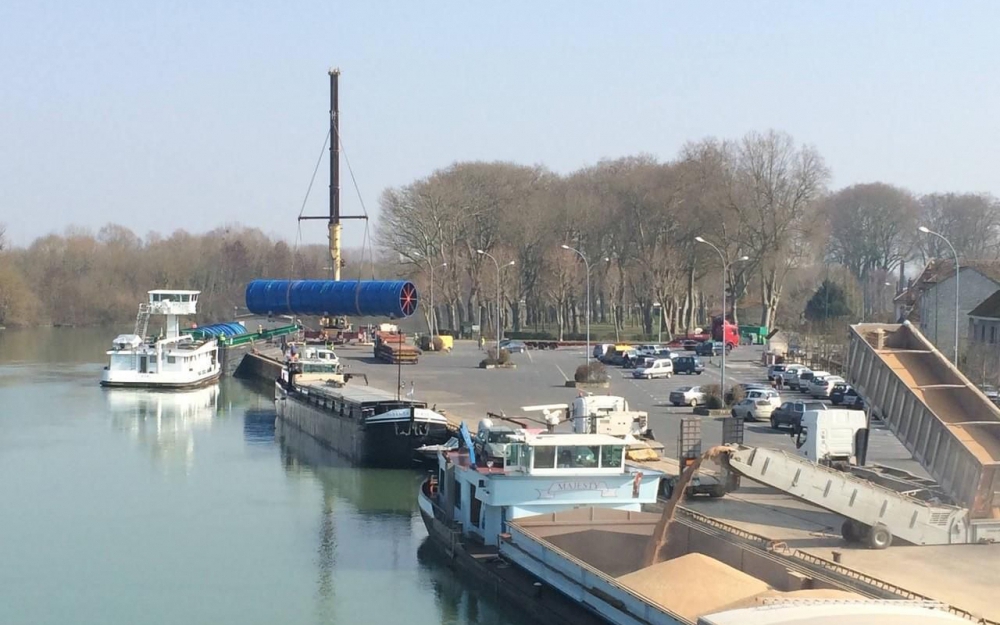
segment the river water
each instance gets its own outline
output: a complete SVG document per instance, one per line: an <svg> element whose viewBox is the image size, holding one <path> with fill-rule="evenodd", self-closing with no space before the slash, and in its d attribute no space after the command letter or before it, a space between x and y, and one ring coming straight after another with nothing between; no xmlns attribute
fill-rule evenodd
<svg viewBox="0 0 1000 625"><path fill-rule="evenodd" d="M28 331L0 331L0 624L217 624L507 624L525 621L467 586L429 550L416 502L419 473L355 468L291 431L278 443L271 392L228 379L216 387L178 394L100 389L98 379L114 329L45 329Z"/></svg>

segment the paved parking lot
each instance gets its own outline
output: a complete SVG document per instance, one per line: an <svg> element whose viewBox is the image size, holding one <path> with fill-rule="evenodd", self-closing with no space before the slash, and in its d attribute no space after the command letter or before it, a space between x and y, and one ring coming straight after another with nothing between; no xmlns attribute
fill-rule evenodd
<svg viewBox="0 0 1000 625"><path fill-rule="evenodd" d="M535 351L511 355L517 369L482 370L476 366L484 356L475 343L459 341L452 353L428 353L421 357L419 364L398 367L404 395L412 391L415 397L468 422L471 428L489 412L520 418L541 418L540 413L523 413L521 406L570 402L579 391L565 387L565 380L571 379L576 367L585 362L585 350L581 348ZM626 397L632 409L646 411L656 438L664 444L666 456L676 457L680 418L693 415L690 407L672 407L668 401L669 392L680 387L720 382L720 358L703 358L707 368L701 376L676 375L669 379L635 380L630 371L610 366L611 388L601 392ZM349 371L367 374L372 385L385 389L395 389L397 382L397 366L374 362L371 348L341 347L338 352ZM889 430L877 428L871 433L869 457L871 461L927 475ZM727 359L727 381L731 384L741 382L766 382L766 368L760 365L762 347L745 346L734 350ZM745 444L794 451L794 443L787 431L775 431L766 423L748 422L745 427ZM722 439L722 422L720 418L702 417L703 448L720 443ZM782 392L782 400L805 398L803 394L787 390Z"/></svg>

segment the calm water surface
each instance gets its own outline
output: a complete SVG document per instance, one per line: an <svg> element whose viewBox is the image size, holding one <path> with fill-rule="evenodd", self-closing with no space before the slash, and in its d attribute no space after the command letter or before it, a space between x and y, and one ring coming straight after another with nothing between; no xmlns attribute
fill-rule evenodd
<svg viewBox="0 0 1000 625"><path fill-rule="evenodd" d="M231 379L215 387L178 394L102 389L97 385L106 347L115 330L54 329L31 331L0 331L0 621L3 625L108 623L465 624L509 624L524 621L468 588L428 550L416 503L419 473L351 468L308 440L287 431L284 442L276 443L273 404L268 394Z"/></svg>

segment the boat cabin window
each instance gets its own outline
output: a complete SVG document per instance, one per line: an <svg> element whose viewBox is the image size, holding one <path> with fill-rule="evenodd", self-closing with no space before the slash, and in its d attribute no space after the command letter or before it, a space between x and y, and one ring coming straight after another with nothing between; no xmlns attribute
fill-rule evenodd
<svg viewBox="0 0 1000 625"><path fill-rule="evenodd" d="M507 454L505 462L507 466L522 466L522 459L526 459L525 455L522 454L522 445L517 444L513 444L508 446L506 450Z"/></svg>
<svg viewBox="0 0 1000 625"><path fill-rule="evenodd" d="M532 448L533 450L534 459L533 468L540 469L551 469L556 467L556 447L552 446L538 446Z"/></svg>
<svg viewBox="0 0 1000 625"><path fill-rule="evenodd" d="M621 467L623 463L623 455L624 447L622 446L610 445L608 446L601 446L601 466L604 468Z"/></svg>
<svg viewBox="0 0 1000 625"><path fill-rule="evenodd" d="M560 446L558 449L558 468L598 468L600 446Z"/></svg>
<svg viewBox="0 0 1000 625"><path fill-rule="evenodd" d="M506 449L506 467L518 467L528 471L535 469L619 469L623 467L624 445L534 445L518 443L510 443Z"/></svg>

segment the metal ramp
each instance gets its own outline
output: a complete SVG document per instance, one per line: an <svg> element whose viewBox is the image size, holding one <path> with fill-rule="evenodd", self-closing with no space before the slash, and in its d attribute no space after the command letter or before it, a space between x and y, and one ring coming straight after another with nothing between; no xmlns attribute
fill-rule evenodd
<svg viewBox="0 0 1000 625"><path fill-rule="evenodd" d="M729 468L737 473L870 528L878 527L891 534L884 544L873 543L872 547L885 548L894 536L917 545L936 545L974 542L979 538L970 526L967 509L922 501L846 473L813 463L808 460L786 452L756 447L733 446L728 458ZM850 538L848 527L845 523L845 538Z"/></svg>

